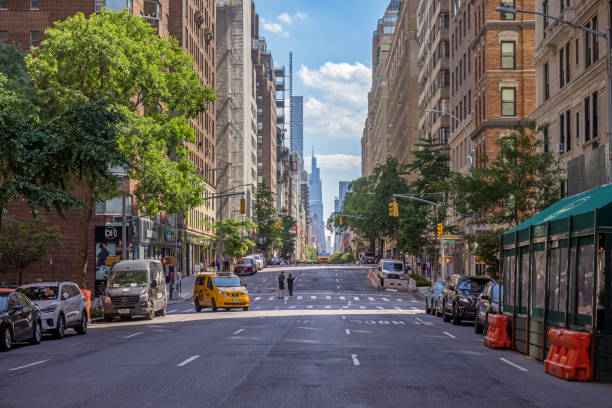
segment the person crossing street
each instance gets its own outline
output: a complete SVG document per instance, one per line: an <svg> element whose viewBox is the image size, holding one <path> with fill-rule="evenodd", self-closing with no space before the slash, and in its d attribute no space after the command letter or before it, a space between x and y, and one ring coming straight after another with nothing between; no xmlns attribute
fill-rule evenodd
<svg viewBox="0 0 612 408"><path fill-rule="evenodd" d="M285 276L283 271L282 270L278 278L279 298L279 299L283 299L284 298L285 280Z"/></svg>
<svg viewBox="0 0 612 408"><path fill-rule="evenodd" d="M294 278L290 272L287 278L287 284L290 297L291 296L293 295L293 290Z"/></svg>

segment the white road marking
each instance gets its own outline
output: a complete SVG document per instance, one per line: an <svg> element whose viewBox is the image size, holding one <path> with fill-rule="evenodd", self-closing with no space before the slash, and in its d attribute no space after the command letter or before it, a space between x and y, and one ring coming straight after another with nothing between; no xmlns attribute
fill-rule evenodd
<svg viewBox="0 0 612 408"><path fill-rule="evenodd" d="M370 301L374 301L376 300L372 297L368 297L368 298Z"/></svg>
<svg viewBox="0 0 612 408"><path fill-rule="evenodd" d="M342 319L345 320L346 318L346 316L342 316Z"/></svg>
<svg viewBox="0 0 612 408"><path fill-rule="evenodd" d="M350 306L352 302L349 300L347 304L347 306Z"/></svg>
<svg viewBox="0 0 612 408"><path fill-rule="evenodd" d="M348 309L348 306L342 306L342 309Z"/></svg>
<svg viewBox="0 0 612 408"><path fill-rule="evenodd" d="M338 278L337 280L336 278L336 282L339 282Z"/></svg>
<svg viewBox="0 0 612 408"><path fill-rule="evenodd" d="M500 357L500 360L524 372L528 372L528 370L506 359Z"/></svg>
<svg viewBox="0 0 612 408"><path fill-rule="evenodd" d="M173 313L178 311L176 310L169 310L171 311L167 311L167 313Z"/></svg>
<svg viewBox="0 0 612 408"><path fill-rule="evenodd" d="M329 306L325 306L325 309L331 309L331 306L327 305Z"/></svg>
<svg viewBox="0 0 612 408"><path fill-rule="evenodd" d="M417 307L413 306L411 306L411 309L414 310L419 310Z"/></svg>
<svg viewBox="0 0 612 408"><path fill-rule="evenodd" d="M274 310L279 310L280 307L279 306L275 306Z"/></svg>
<svg viewBox="0 0 612 408"><path fill-rule="evenodd" d="M326 300L331 300L331 296L326 296Z"/></svg>
<svg viewBox="0 0 612 408"><path fill-rule="evenodd" d="M410 302L417 303L418 303L418 300L413 300Z"/></svg>
<svg viewBox="0 0 612 408"><path fill-rule="evenodd" d="M157 332L168 332L171 330L159 329L155 329L152 331Z"/></svg>
<svg viewBox="0 0 612 408"><path fill-rule="evenodd" d="M395 299L399 302L402 302L404 300L402 299Z"/></svg>
<svg viewBox="0 0 612 408"><path fill-rule="evenodd" d="M177 367L182 367L199 358L201 356L197 355L195 355L191 357L178 364L177 363Z"/></svg>
<svg viewBox="0 0 612 408"><path fill-rule="evenodd" d="M337 289L340 289L340 287L341 286L337 285Z"/></svg>
<svg viewBox="0 0 612 408"><path fill-rule="evenodd" d="M312 309L313 307L313 305L308 305L307 307L308 309Z"/></svg>
<svg viewBox="0 0 612 408"><path fill-rule="evenodd" d="M343 296L338 297L341 299L339 300L345 300L347 299Z"/></svg>
<svg viewBox="0 0 612 408"><path fill-rule="evenodd" d="M357 354L352 354L352 357L353 363L355 366L359 366L360 364L359 360L357 356Z"/></svg>
<svg viewBox="0 0 612 408"><path fill-rule="evenodd" d="M423 320L419 318L416 318L414 319L420 322L423 322Z"/></svg>
<svg viewBox="0 0 612 408"><path fill-rule="evenodd" d="M298 300L302 300L303 298L303 296L298 296L297 298Z"/></svg>
<svg viewBox="0 0 612 408"><path fill-rule="evenodd" d="M244 331L246 329L241 329L237 330L237 331L232 334L235 335L236 335Z"/></svg>
<svg viewBox="0 0 612 408"><path fill-rule="evenodd" d="M187 309L182 312L189 312L193 310L194 309L189 308L191 309Z"/></svg>
<svg viewBox="0 0 612 408"><path fill-rule="evenodd" d="M381 298L383 301L388 302L389 302L389 299L385 298Z"/></svg>
<svg viewBox="0 0 612 408"><path fill-rule="evenodd" d="M290 306L289 309L293 309L297 307L294 305L292 306Z"/></svg>
<svg viewBox="0 0 612 408"><path fill-rule="evenodd" d="M184 319L182 319L183 322L188 321L192 318L188 317Z"/></svg>
<svg viewBox="0 0 612 408"><path fill-rule="evenodd" d="M126 339L140 335L144 334L142 333L144 332L138 332L133 334L123 337L125 338L123 339Z"/></svg>
<svg viewBox="0 0 612 408"><path fill-rule="evenodd" d="M384 310L385 308L381 306L376 306L376 308L380 310Z"/></svg>
<svg viewBox="0 0 612 408"><path fill-rule="evenodd" d="M314 296L311 296L312 301L313 300L316 300L316 296L312 295Z"/></svg>
<svg viewBox="0 0 612 408"><path fill-rule="evenodd" d="M366 307L364 306L360 306L360 309L366 309Z"/></svg>
<svg viewBox="0 0 612 408"><path fill-rule="evenodd" d="M448 336L452 338L456 338L457 337L445 331L443 333Z"/></svg>
<svg viewBox="0 0 612 408"><path fill-rule="evenodd" d="M261 297L257 297L253 300L257 301L261 300Z"/></svg>
<svg viewBox="0 0 612 408"><path fill-rule="evenodd" d="M347 329L345 330L347 335L350 335L350 331L351 330Z"/></svg>
<svg viewBox="0 0 612 408"><path fill-rule="evenodd" d="M259 309L262 307L260 306L255 306L254 309Z"/></svg>
<svg viewBox="0 0 612 408"><path fill-rule="evenodd" d="M274 297L272 296L268 298L269 301L274 300Z"/></svg>
<svg viewBox="0 0 612 408"><path fill-rule="evenodd" d="M357 296L355 296L352 298L356 301L359 301L361 299Z"/></svg>
<svg viewBox="0 0 612 408"><path fill-rule="evenodd" d="M22 366L9 369L9 371L13 371L29 367L44 363L51 360L47 359L45 360L43 360L32 363Z"/></svg>

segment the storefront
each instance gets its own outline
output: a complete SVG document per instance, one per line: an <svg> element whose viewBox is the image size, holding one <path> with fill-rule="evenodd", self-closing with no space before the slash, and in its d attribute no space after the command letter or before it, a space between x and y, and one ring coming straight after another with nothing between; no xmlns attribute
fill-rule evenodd
<svg viewBox="0 0 612 408"><path fill-rule="evenodd" d="M591 361L595 378L601 381L612 381L612 283L611 265L612 237L612 185L606 185L562 200L504 234L502 241L502 278L505 289L503 295L503 312L512 319L512 345L514 349L538 359L544 359L550 346L547 334L549 327L559 327L591 333Z"/></svg>

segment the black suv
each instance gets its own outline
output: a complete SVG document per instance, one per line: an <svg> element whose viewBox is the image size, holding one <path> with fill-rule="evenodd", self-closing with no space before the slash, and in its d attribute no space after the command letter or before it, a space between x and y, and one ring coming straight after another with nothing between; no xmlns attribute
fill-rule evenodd
<svg viewBox="0 0 612 408"><path fill-rule="evenodd" d="M488 314L495 314L499 313L500 307L500 287L498 283L494 281L490 281L485 287L479 297L476 306L476 315L474 329L476 333L482 333L487 331L488 327ZM502 290L502 297L503 295L503 288Z"/></svg>
<svg viewBox="0 0 612 408"><path fill-rule="evenodd" d="M441 297L443 318L445 322L452 320L455 325L461 324L461 320L474 320L476 316L476 303L478 297L485 287L492 279L485 276L475 276L453 275L443 290Z"/></svg>

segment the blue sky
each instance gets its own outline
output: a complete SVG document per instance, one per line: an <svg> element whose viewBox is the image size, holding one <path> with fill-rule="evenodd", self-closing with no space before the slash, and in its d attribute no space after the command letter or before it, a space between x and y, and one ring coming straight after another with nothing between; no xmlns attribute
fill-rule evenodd
<svg viewBox="0 0 612 408"><path fill-rule="evenodd" d="M274 58L276 66L285 66L288 73L288 53L293 51L294 83L294 95L304 95L304 144L306 169L310 171L310 158L313 145L321 172L323 187L324 211L326 219L333 211L334 197L338 195L338 181L358 178L361 174L360 156L361 148L360 142L367 108L367 94L370 88L371 74L371 53L372 33L376 27L377 20L383 15L390 0L255 0L256 9L260 16L260 34L265 38Z"/></svg>

